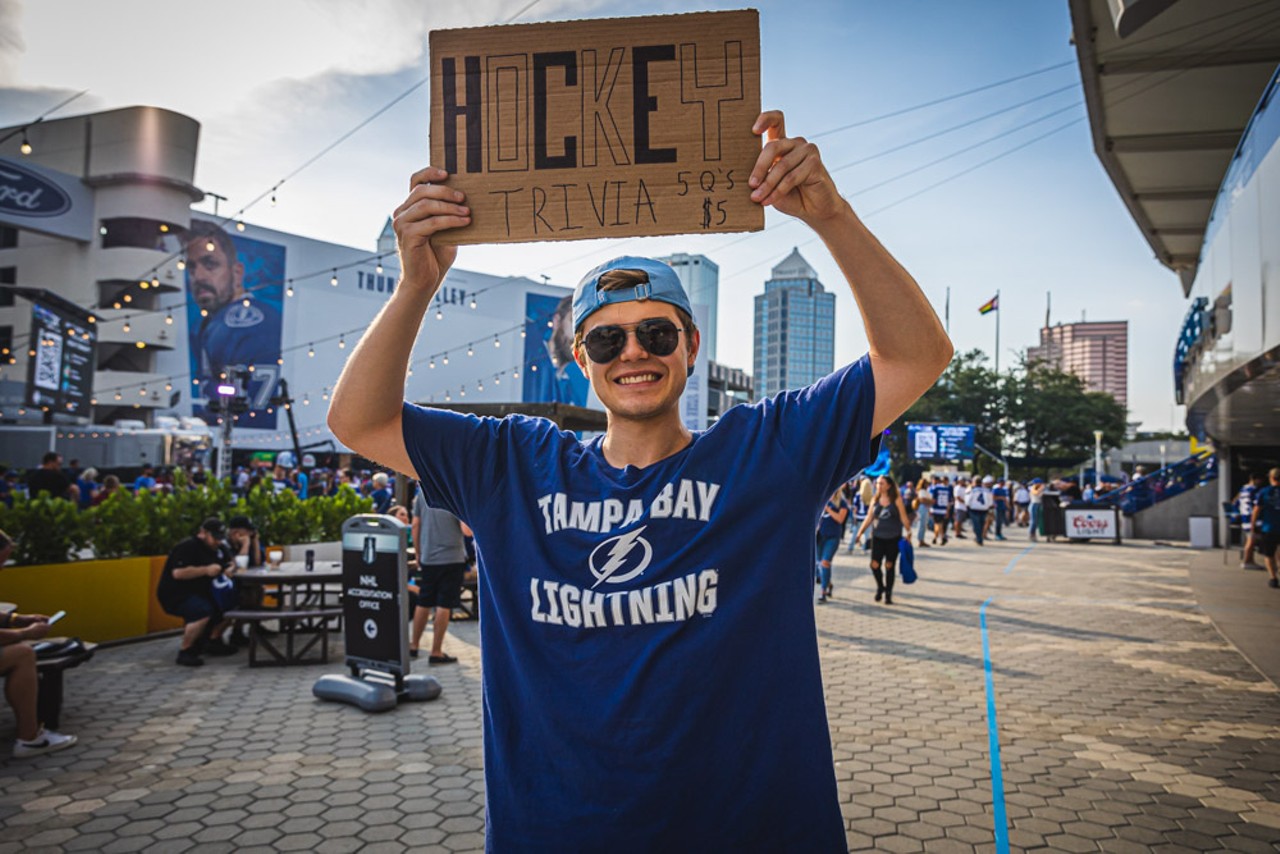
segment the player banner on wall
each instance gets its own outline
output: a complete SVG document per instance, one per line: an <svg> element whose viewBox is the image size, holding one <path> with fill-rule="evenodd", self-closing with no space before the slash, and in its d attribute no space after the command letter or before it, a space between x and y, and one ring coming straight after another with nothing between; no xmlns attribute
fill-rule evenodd
<svg viewBox="0 0 1280 854"><path fill-rule="evenodd" d="M533 293L526 294L524 353L524 363L527 367L522 376L522 401L528 403L565 403L585 407L588 398L589 382L573 359L572 294L562 297Z"/></svg>
<svg viewBox="0 0 1280 854"><path fill-rule="evenodd" d="M254 367L245 387L250 409L239 416L238 427L275 429L278 417L270 402L279 382L286 250L283 246L231 234L212 222L193 218L190 230L185 234L187 303L191 374L193 378L193 414L213 423L219 414L206 408L221 374L232 366Z"/></svg>

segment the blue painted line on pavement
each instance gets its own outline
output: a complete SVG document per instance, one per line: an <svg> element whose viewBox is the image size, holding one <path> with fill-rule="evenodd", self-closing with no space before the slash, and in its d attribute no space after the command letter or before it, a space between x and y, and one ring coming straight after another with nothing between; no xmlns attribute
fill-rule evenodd
<svg viewBox="0 0 1280 854"><path fill-rule="evenodd" d="M1037 544L1032 543L1010 561L1004 570L1004 574L1009 574L1020 559L1033 549Z"/></svg>
<svg viewBox="0 0 1280 854"><path fill-rule="evenodd" d="M991 772L995 844L996 854L1008 854L1009 850L1008 829L1002 775L998 730L986 615L986 610L993 597L989 597L980 607L980 621L982 637L989 745L989 752Z"/></svg>
<svg viewBox="0 0 1280 854"><path fill-rule="evenodd" d="M1000 752L999 737L986 613L988 606L994 598L994 593L980 607L980 623L982 639L985 689L986 694L989 750L989 759L991 772L995 844L996 854L1009 854L1008 829ZM1004 569L1005 574L1010 573L1019 560L1033 549L1036 544L1032 543L1012 559Z"/></svg>

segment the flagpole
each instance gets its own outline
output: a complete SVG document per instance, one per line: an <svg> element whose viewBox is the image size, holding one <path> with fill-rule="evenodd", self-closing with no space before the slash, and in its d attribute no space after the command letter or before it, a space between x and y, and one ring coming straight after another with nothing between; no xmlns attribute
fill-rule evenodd
<svg viewBox="0 0 1280 854"><path fill-rule="evenodd" d="M950 287L948 286L946 290L944 313L945 330L949 336L950 318Z"/></svg>
<svg viewBox="0 0 1280 854"><path fill-rule="evenodd" d="M998 289L995 302L996 308L995 312L997 315L995 337L995 357L994 361L995 367L995 374L999 374L1000 319L1000 304L999 302L1000 292Z"/></svg>

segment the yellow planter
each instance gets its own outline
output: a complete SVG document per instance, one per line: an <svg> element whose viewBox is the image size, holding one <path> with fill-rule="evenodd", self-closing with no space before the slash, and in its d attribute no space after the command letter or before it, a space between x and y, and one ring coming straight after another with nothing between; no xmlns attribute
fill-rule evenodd
<svg viewBox="0 0 1280 854"><path fill-rule="evenodd" d="M64 609L68 615L56 625L50 634L78 637L86 641L98 642L136 637L181 626L181 621L162 612L155 600L156 581L165 562L165 557L134 557L129 558L3 568L0 572L0 600L15 603L19 612L51 614Z"/></svg>

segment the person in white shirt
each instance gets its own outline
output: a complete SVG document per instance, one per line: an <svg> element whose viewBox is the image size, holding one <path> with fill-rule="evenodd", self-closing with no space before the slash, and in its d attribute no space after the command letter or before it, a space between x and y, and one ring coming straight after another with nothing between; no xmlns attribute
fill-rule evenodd
<svg viewBox="0 0 1280 854"><path fill-rule="evenodd" d="M967 491L965 501L976 543L980 546L984 545L984 538L987 515L994 503L994 496L991 488L994 478L990 476L986 476L983 481L974 483Z"/></svg>
<svg viewBox="0 0 1280 854"><path fill-rule="evenodd" d="M960 476L957 480L954 490L955 507L954 518L954 536L958 538L964 538L963 528L968 515L967 496L969 489L967 478Z"/></svg>

